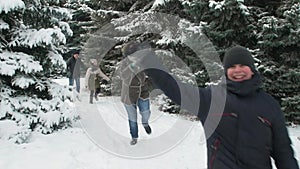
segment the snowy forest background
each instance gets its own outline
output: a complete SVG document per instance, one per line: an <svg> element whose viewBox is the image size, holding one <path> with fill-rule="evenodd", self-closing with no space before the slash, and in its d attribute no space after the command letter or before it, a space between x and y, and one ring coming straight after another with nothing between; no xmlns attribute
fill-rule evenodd
<svg viewBox="0 0 300 169"><path fill-rule="evenodd" d="M300 24L300 4L299 0L204 0L68 0L0 0L0 84L1 88L0 95L0 121L14 125L17 129L9 138L18 143L26 142L32 131L38 131L45 134L49 134L60 129L72 126L72 122L78 118L75 109L68 103L73 101L71 88L54 83L51 79L66 76L66 67L65 60L69 58L74 50L84 51L90 37L103 26L113 22L121 30L134 31L133 27L146 26L156 23L144 23L149 13L162 13L174 15L182 19L186 24L180 27L184 30L201 31L208 37L219 53L221 58L225 50L234 44L240 44L250 49L256 59L257 68L264 76L264 88L279 101L285 114L288 124L299 124L300 120ZM168 33L155 34L146 32L137 35L133 33L126 37L118 39L118 43L111 48L101 60L101 69L107 74L111 76L122 58L121 51L122 45L128 41L133 39L150 40L152 47L169 51L169 55L179 56L192 70L192 76L196 78L197 85L203 87L210 81L202 61L179 39L172 39ZM177 113L180 109L165 97L165 103L161 109L171 113ZM111 84L104 84L102 90L105 94L110 95ZM124 23L132 14L143 16ZM176 74L181 74L182 78L189 76L184 71L176 70ZM88 59L82 56L83 61L88 65Z"/></svg>

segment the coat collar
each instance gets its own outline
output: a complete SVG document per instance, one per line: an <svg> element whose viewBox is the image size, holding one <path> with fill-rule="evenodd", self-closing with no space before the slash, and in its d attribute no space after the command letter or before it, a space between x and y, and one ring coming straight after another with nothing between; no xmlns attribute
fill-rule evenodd
<svg viewBox="0 0 300 169"><path fill-rule="evenodd" d="M259 90L261 88L262 84L262 80L260 74L256 72L251 79L240 82L236 82L229 80L226 76L226 83L227 89L228 91L237 95L244 96L246 96L254 94L254 92Z"/></svg>

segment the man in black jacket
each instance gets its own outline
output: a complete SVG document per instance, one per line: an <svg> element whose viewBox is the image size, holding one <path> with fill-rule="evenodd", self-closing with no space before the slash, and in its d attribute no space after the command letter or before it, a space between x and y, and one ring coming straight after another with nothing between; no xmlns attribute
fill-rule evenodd
<svg viewBox="0 0 300 169"><path fill-rule="evenodd" d="M73 86L75 79L76 89L76 90L79 94L80 92L80 69L83 65L79 57L79 52L77 49L73 54L73 56L69 58L66 62L68 71L69 85L72 86Z"/></svg>
<svg viewBox="0 0 300 169"><path fill-rule="evenodd" d="M176 77L172 76L160 62L153 51L145 49L136 55L132 55L129 59L147 71L145 71L157 88L161 89L169 98L190 112L197 115L204 126L205 133L207 138L207 151L208 160L207 164L209 169L272 169L271 156L274 160L275 164L278 169L299 169L298 163L295 158L291 143L285 123L284 115L275 99L265 92L261 87L262 83L261 76L254 66L254 60L251 53L245 48L241 46L234 46L225 53L223 63L225 75L220 83L206 88L200 88L180 82Z"/></svg>

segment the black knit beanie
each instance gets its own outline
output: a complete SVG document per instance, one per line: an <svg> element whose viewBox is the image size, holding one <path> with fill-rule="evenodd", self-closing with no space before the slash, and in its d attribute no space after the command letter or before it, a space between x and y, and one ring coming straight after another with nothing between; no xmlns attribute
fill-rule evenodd
<svg viewBox="0 0 300 169"><path fill-rule="evenodd" d="M74 50L73 55L78 54L80 54L80 51L78 50Z"/></svg>
<svg viewBox="0 0 300 169"><path fill-rule="evenodd" d="M124 57L128 57L127 56L132 54L140 50L151 48L150 42L147 40L146 40L142 42L133 40L134 41L131 41L124 45L124 47L122 49L122 53Z"/></svg>
<svg viewBox="0 0 300 169"><path fill-rule="evenodd" d="M139 50L139 43L134 41L131 41L127 43L122 49L123 56L126 57L131 54L134 53Z"/></svg>
<svg viewBox="0 0 300 169"><path fill-rule="evenodd" d="M235 46L231 48L226 52L225 53L223 60L223 64L226 72L228 68L236 64L240 64L245 65L250 67L253 72L255 72L254 60L252 56L252 55L249 50L244 47L240 46Z"/></svg>

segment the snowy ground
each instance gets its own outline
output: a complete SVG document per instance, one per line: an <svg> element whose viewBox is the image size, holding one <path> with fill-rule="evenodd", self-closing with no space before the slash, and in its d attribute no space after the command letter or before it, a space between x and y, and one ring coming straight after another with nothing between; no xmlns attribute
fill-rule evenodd
<svg viewBox="0 0 300 169"><path fill-rule="evenodd" d="M68 129L49 135L43 135L34 133L29 143L18 145L4 140L0 140L0 168L3 169L94 169L152 169L156 168L171 169L202 169L206 168L206 155L205 140L202 127L198 122L192 122L174 115L163 113L157 110L157 105L153 104L151 106L152 113L150 123L154 133L147 135L141 125L139 130L140 137L137 145L133 146L129 145L130 138L127 120L126 113L118 97L101 97L94 105L88 104L88 92L82 89L81 96L81 102L77 101L75 105L76 109L81 116L81 120L77 122L73 128ZM300 140L296 137L300 137L300 127L289 128L297 158L300 162ZM58 81L60 84L67 84L66 78Z"/></svg>

